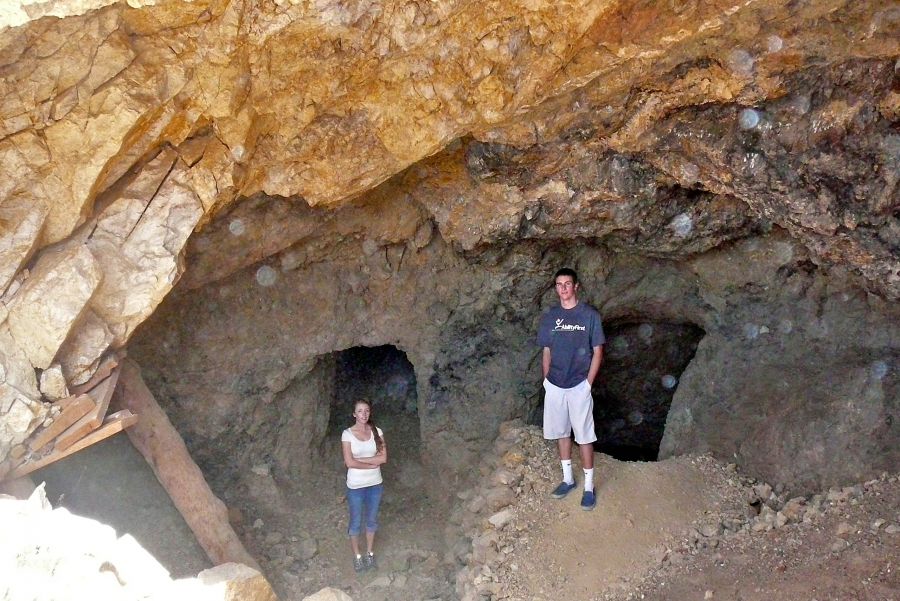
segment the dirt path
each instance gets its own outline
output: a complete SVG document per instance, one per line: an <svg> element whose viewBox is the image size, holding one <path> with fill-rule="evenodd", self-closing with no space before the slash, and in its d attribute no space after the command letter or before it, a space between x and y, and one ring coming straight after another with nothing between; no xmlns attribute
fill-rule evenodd
<svg viewBox="0 0 900 601"><path fill-rule="evenodd" d="M466 556L458 590L465 601L480 599L618 601L641 599L664 601L723 599L734 601L768 601L782 599L813 601L900 601L900 477L887 476L851 487L830 489L818 495L785 499L774 492L771 487L740 475L734 468L707 457L680 457L653 463L622 462L597 454L598 507L590 513L579 508L580 490L558 502L547 495L561 476L553 447L541 439L537 429L512 429L496 446L495 470L485 479L496 484L466 493L466 499L497 498L496 483L506 483L516 494L511 506L493 515L473 508L462 519L473 541L473 552Z"/></svg>
<svg viewBox="0 0 900 601"><path fill-rule="evenodd" d="M618 583L622 578L641 572L653 558L653 550L674 535L688 528L708 510L722 510L726 497L710 476L689 460L679 459L658 463L622 462L598 453L595 471L601 480L596 488L598 506L592 513L580 509L581 487L561 501L538 498L528 519L531 544L517 558L522 576L516 582L519 592L532 591L535 599L546 598L588 599L598 590L604 590Z"/></svg>

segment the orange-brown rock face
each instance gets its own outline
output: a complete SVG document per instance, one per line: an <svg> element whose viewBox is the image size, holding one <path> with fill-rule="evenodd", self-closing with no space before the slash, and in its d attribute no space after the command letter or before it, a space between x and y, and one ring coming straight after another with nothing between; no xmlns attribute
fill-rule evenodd
<svg viewBox="0 0 900 601"><path fill-rule="evenodd" d="M0 12L0 305L1 414L16 410L16 426L0 442L0 458L41 422L40 370L59 368L70 385L86 382L106 352L123 346L180 279L191 239L187 287L201 287L273 255L291 267L315 263L333 251L321 233L368 239L378 247L419 239L423 247L436 232L458 252L473 254L519 241L592 240L618 252L684 258L776 224L807 249L816 264L841 266L861 276L869 290L891 301L900 298L900 226L897 222L900 95L897 90L900 15L892 2L676 1L669 2L524 0L515 2L164 0L63 0L45 5L21 1ZM296 211L265 201L274 195L296 202ZM213 235L229 226L231 238ZM214 218L231 211L229 224Z"/></svg>

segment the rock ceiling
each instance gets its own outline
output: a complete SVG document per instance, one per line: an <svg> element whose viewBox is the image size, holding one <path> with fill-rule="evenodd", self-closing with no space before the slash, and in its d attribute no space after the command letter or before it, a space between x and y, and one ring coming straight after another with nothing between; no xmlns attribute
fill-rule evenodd
<svg viewBox="0 0 900 601"><path fill-rule="evenodd" d="M892 301L900 297L900 227L898 223L900 10L894 2L752 0L582 1L154 0L60 0L42 3L20 0L0 10L0 409L0 459L40 424L47 410L54 373L71 385L86 381L107 351L122 347L180 278L190 237L189 284L195 287L288 248L331 215L361 204L383 206L397 221L378 236L385 240L430 236L432 222L446 240L465 253L522 238L597 238L612 246L656 255L686 256L750 231L778 226L807 247L816 263L844 266L862 277L871 291ZM273 195L309 209L311 219L245 212L247 233L231 250L202 244L204 234L226 226L213 218Z"/></svg>

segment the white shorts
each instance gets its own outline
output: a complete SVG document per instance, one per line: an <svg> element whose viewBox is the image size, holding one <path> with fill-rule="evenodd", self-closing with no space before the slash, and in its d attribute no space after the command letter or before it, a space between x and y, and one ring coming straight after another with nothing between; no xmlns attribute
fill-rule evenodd
<svg viewBox="0 0 900 601"><path fill-rule="evenodd" d="M576 443L581 444L591 443L597 440L594 427L593 410L593 402L590 384L585 380L580 384L572 388L564 389L556 386L545 379L543 384L546 392L544 404L543 421L544 438L550 440L567 438L573 430Z"/></svg>

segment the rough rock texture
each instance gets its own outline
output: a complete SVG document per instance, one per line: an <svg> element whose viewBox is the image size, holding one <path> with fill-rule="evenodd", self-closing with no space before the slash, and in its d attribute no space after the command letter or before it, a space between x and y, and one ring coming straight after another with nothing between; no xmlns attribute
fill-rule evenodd
<svg viewBox="0 0 900 601"><path fill-rule="evenodd" d="M601 246L522 243L464 259L437 236L418 249L415 235L403 244L345 234L341 244L328 228L346 228L360 209L345 209L304 240L303 245L324 249L305 263L295 248L280 254L281 262L248 268L226 279L172 296L149 321L130 351L144 365L146 376L205 468L225 474L255 464L273 452L274 442L296 438L293 429L281 430L290 390L311 390L297 380L313 383L328 398L339 384L313 365L343 348L392 344L406 353L415 371L424 454L454 470L463 469L494 435L503 419L526 414L537 402L538 354L531 341L541 307L554 302L547 276L561 263L574 264L582 274L587 300L597 306L609 323L687 323L705 334L694 358L679 378L668 417L664 414L663 456L698 449L737 459L753 473L797 489L850 480L896 461L898 307L862 290L845 272L820 269L810 262L808 251L780 230L698 255L687 261L614 254ZM643 354L656 343L652 330L640 347L625 350L613 337L604 369L612 380L633 379L633 390L663 388L657 369L637 370ZM218 233L212 228L197 240L200 247L214 248L233 237L224 221ZM375 232L401 209L359 220ZM315 464L316 459L298 451L286 476ZM307 412L328 411L321 398L305 393ZM193 399L216 400L199 412ZM306 428L309 437L320 436L321 429ZM260 277L269 267L275 281ZM250 216L237 210L248 229ZM814 450L827 439L826 453ZM847 461L830 461L839 452Z"/></svg>
<svg viewBox="0 0 900 601"><path fill-rule="evenodd" d="M460 451L451 461L463 465L503 419L534 409L532 328L549 272L563 261L579 265L594 287L589 297L614 319L692 324L707 332L674 397L663 444L666 452L705 448L740 458L770 480L855 480L895 457L897 401L896 306L900 297L897 68L900 16L892 3L843 1L667 2L371 2L136 1L75 0L36 4L22 0L0 14L0 319L13 340L3 358L26 356L12 381L39 381L37 371L58 362L70 386L87 380L107 352L122 347L168 294L188 264L182 294L168 303L138 345L177 424L190 434L192 449L212 460L217 445L247 443L245 456L273 453L274 399L333 352L353 346L395 344L415 367L423 432ZM0 438L0 457L39 423L20 410L13 433ZM820 452L793 452L822 437L805 410L831 434ZM732 244L749 237L777 259L750 266L761 251ZM80 257L65 274L46 269L57 255ZM71 294L35 294L52 274ZM828 463L832 444L852 454L845 466ZM792 325L776 342L773 314ZM41 400L15 384L5 396ZM753 424L766 434L746 440L741 425ZM723 255L736 264L731 275L713 260ZM839 305L845 292L852 301L852 320Z"/></svg>

